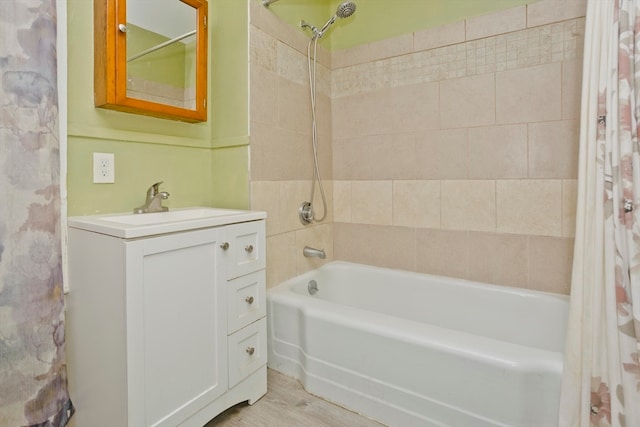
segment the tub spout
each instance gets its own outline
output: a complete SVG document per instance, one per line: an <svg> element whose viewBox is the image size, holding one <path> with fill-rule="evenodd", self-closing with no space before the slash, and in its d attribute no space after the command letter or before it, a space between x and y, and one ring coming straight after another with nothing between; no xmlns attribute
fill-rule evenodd
<svg viewBox="0 0 640 427"><path fill-rule="evenodd" d="M325 259L326 257L325 251L321 249L317 249L306 246L303 249L303 255L306 257L317 257L321 259Z"/></svg>

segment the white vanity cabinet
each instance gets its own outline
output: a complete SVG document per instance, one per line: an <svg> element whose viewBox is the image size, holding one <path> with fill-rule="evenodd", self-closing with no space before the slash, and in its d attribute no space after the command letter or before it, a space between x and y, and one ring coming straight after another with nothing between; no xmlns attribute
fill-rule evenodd
<svg viewBox="0 0 640 427"><path fill-rule="evenodd" d="M162 233L162 227L153 229L152 234L129 238L107 234L83 223L88 217L69 219L69 291L67 310L67 345L70 385L77 411L73 419L76 427L92 426L147 427L201 427L222 411L242 401L254 402L266 393L265 276L265 237L264 214L258 212L256 219L240 223L227 223L218 219L213 226Z"/></svg>

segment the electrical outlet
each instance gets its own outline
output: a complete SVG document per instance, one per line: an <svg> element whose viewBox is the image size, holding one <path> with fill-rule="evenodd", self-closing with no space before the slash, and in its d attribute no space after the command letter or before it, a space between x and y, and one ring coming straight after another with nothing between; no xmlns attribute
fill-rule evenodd
<svg viewBox="0 0 640 427"><path fill-rule="evenodd" d="M115 161L113 153L93 153L93 183L115 183Z"/></svg>

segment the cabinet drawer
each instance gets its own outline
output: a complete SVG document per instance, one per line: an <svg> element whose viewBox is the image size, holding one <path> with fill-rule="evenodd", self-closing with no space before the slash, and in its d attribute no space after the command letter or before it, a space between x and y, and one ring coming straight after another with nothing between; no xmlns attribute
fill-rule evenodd
<svg viewBox="0 0 640 427"><path fill-rule="evenodd" d="M228 259L228 265L227 278L230 279L237 277L265 268L266 264L265 249L266 249L265 236L265 222L262 220L247 223L237 224L227 227L226 239L223 243L223 248L226 247L225 252Z"/></svg>
<svg viewBox="0 0 640 427"><path fill-rule="evenodd" d="M228 298L227 305L228 309L227 314L227 323L228 335L259 319L266 315L266 298L265 269L260 271L228 281L227 298Z"/></svg>
<svg viewBox="0 0 640 427"><path fill-rule="evenodd" d="M238 383L247 376L262 366L267 362L266 317L251 324L228 337L229 384L230 388Z"/></svg>

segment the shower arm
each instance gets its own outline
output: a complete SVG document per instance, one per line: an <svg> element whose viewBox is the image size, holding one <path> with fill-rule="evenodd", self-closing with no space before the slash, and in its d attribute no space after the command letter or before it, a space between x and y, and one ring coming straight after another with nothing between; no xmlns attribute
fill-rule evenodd
<svg viewBox="0 0 640 427"><path fill-rule="evenodd" d="M318 32L318 37L322 37L322 36L327 29L336 21L337 15L333 15Z"/></svg>

